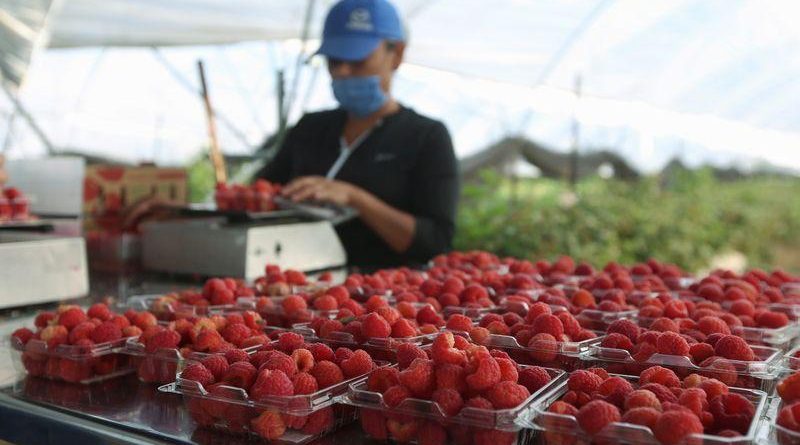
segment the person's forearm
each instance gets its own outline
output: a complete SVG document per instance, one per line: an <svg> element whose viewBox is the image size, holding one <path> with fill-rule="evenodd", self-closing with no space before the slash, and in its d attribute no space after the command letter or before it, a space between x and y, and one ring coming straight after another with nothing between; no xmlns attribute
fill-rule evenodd
<svg viewBox="0 0 800 445"><path fill-rule="evenodd" d="M387 204L372 194L357 187L351 198L350 205L356 209L364 223L377 233L393 250L399 253L405 252L410 246L414 236L416 222L414 217L410 214L397 209Z"/></svg>

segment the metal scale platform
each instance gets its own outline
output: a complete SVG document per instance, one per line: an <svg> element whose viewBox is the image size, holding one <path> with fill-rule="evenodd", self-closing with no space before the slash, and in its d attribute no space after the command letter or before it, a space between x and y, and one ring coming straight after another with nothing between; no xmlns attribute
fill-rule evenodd
<svg viewBox="0 0 800 445"><path fill-rule="evenodd" d="M282 210L267 213L223 212L200 206L191 207L183 210L185 218L176 220L153 222L144 225L142 231L142 257L144 269L179 274L196 274L208 276L230 276L252 280L262 275L266 264L275 264L283 268L289 268L308 272L344 266L347 262L346 254L333 226L355 217L355 212L349 209L335 209L285 203Z"/></svg>

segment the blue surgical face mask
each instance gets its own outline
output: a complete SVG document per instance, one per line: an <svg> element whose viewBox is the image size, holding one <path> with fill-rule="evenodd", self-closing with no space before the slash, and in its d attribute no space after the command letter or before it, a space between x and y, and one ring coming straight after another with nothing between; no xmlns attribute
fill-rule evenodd
<svg viewBox="0 0 800 445"><path fill-rule="evenodd" d="M344 109L358 117L365 117L379 110L387 100L387 96L381 88L379 75L374 76L352 77L334 78L332 82L332 87L334 96L341 106Z"/></svg>

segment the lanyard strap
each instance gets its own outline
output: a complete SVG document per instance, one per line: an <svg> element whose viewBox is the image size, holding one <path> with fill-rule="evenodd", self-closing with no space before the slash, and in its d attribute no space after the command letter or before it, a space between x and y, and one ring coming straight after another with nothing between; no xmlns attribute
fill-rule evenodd
<svg viewBox="0 0 800 445"><path fill-rule="evenodd" d="M343 136L340 136L339 142L340 144L340 154L325 176L328 180L335 178L354 150L362 144L373 131L373 130L381 125L383 121L381 120L359 136L348 146Z"/></svg>

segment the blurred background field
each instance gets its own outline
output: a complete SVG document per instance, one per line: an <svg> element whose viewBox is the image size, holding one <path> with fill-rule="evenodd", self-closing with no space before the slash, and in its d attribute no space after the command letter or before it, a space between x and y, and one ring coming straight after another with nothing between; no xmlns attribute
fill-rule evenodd
<svg viewBox="0 0 800 445"><path fill-rule="evenodd" d="M677 264L691 271L707 269L716 261L744 255L747 267L781 267L794 272L800 272L800 180L784 177L758 177L728 181L717 179L709 168L694 171L683 170L669 179L659 176L648 176L632 182L626 182L594 176L578 181L573 191L567 182L551 179L510 179L486 170L478 181L464 186L455 243L455 249L485 249L499 254L530 258L553 258L563 253L600 264L613 260L631 264L652 257Z"/></svg>

